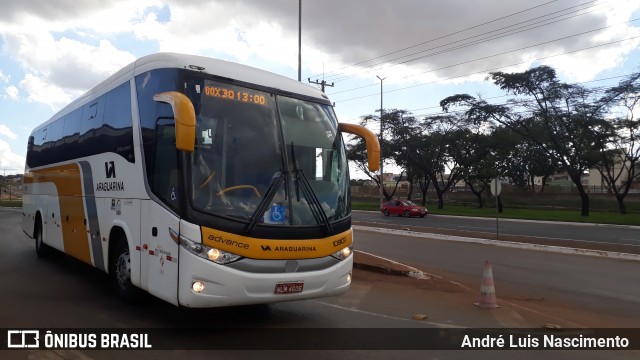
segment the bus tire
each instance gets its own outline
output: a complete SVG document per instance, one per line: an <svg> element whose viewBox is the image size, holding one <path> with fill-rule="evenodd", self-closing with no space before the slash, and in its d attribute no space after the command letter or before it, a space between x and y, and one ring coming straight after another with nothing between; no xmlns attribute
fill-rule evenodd
<svg viewBox="0 0 640 360"><path fill-rule="evenodd" d="M117 293L121 300L128 303L135 303L139 300L140 294L140 289L135 286L131 281L131 270L130 253L126 237L123 235L113 240L117 242L116 243L113 249L114 250L110 257L110 266L112 277Z"/></svg>
<svg viewBox="0 0 640 360"><path fill-rule="evenodd" d="M41 221L38 216L38 220L36 220L34 232L35 246L36 253L39 258L45 258L49 256L51 252L51 248L43 242L43 230Z"/></svg>

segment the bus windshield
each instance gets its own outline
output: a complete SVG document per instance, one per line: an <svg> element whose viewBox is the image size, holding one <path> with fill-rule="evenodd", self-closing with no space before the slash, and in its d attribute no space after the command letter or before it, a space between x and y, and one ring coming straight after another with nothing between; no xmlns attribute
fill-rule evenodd
<svg viewBox="0 0 640 360"><path fill-rule="evenodd" d="M191 157L190 201L195 209L210 214L260 224L291 225L315 225L328 224L344 218L349 214L348 193L348 169L341 138L337 131L338 124L332 109L329 105L311 102L234 85L205 80L197 92L196 107L196 145Z"/></svg>

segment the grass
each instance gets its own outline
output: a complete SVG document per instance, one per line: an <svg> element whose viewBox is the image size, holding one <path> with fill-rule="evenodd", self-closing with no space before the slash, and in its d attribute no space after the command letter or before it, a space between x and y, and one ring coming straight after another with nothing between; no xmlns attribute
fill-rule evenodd
<svg viewBox="0 0 640 360"><path fill-rule="evenodd" d="M503 207L503 213L498 214L500 218L524 219L533 220L560 221L570 222L589 223L632 225L640 226L640 212L630 212L626 215L622 215L616 212L608 211L590 210L590 215L587 217L582 217L579 210L567 209L539 209L515 208ZM437 209L437 204L426 204L430 214L481 217L496 217L496 210L492 207L480 209L476 207L445 203L444 209ZM379 211L379 204L376 202L358 201L352 201L352 209L357 210L362 210Z"/></svg>
<svg viewBox="0 0 640 360"><path fill-rule="evenodd" d="M4 199L0 200L0 207L21 207L22 205L22 201L21 199L13 200Z"/></svg>

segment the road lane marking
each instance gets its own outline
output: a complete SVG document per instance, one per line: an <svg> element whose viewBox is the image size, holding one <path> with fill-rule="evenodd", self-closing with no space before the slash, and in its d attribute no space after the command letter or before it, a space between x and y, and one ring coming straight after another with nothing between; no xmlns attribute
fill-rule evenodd
<svg viewBox="0 0 640 360"><path fill-rule="evenodd" d="M307 300L310 302L348 311L363 314L384 318L389 319L411 322L411 323L420 325L420 324L436 326L442 328L465 328L465 326L461 326L427 321L418 321L408 318L399 317L395 316L382 314L368 311L360 309L348 308L339 305L328 303L322 301L316 300Z"/></svg>
<svg viewBox="0 0 640 360"><path fill-rule="evenodd" d="M457 228L468 229L480 229L485 231L486 233L486 230L490 230L491 228L486 227L470 226L457 226ZM494 228L495 230L495 227Z"/></svg>

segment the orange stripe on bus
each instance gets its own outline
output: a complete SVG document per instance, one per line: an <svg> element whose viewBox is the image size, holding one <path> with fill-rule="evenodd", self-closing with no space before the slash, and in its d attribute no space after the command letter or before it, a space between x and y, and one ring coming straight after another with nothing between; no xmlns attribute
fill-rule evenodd
<svg viewBox="0 0 640 360"><path fill-rule="evenodd" d="M88 237L84 223L85 214L80 167L75 164L62 165L39 170L32 171L30 175L25 177L25 183L53 183L57 190L60 212L60 221L62 225L62 229L64 248L65 253L89 264L93 265L89 248L89 242Z"/></svg>
<svg viewBox="0 0 640 360"><path fill-rule="evenodd" d="M299 240L295 239L282 240L254 238L230 233L202 226L201 228L202 236L202 243L208 246L243 256L256 259L298 259L317 258L331 255L352 244L353 240L352 230L350 229L341 233L324 238Z"/></svg>

